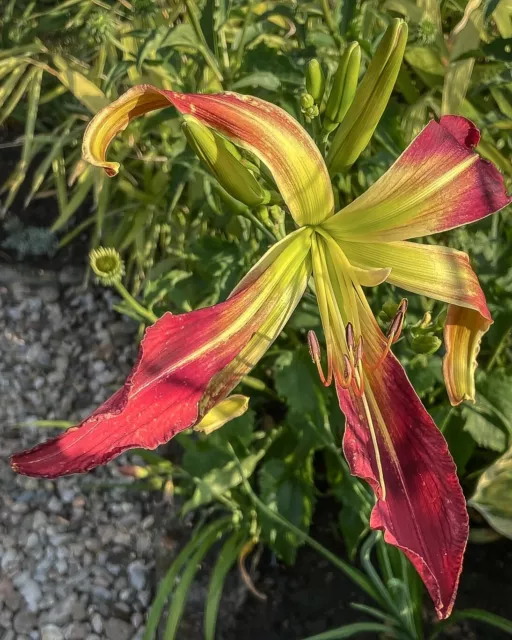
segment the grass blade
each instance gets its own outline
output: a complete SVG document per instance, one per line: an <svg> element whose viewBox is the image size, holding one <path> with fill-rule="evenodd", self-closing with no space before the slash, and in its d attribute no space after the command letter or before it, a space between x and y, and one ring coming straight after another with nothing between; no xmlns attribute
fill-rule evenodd
<svg viewBox="0 0 512 640"><path fill-rule="evenodd" d="M215 634L218 611L223 589L224 582L229 571L236 561L245 543L246 535L245 531L237 531L227 540L219 553L218 559L212 573L209 586L204 619L204 628L205 640L215 640Z"/></svg>

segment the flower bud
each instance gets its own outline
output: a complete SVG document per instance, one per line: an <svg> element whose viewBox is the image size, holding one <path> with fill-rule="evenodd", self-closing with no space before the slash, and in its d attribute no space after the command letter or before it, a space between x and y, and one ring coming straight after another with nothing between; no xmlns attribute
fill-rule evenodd
<svg viewBox="0 0 512 640"><path fill-rule="evenodd" d="M436 336L428 335L418 335L412 340L411 347L415 353L421 354L430 355L436 352L440 347L442 343L441 339Z"/></svg>
<svg viewBox="0 0 512 640"><path fill-rule="evenodd" d="M301 109L304 111L314 107L315 103L314 99L312 95L308 93L303 93L300 99Z"/></svg>
<svg viewBox="0 0 512 640"><path fill-rule="evenodd" d="M306 74L306 88L308 93L313 97L314 103L319 104L321 103L325 89L325 76L318 60L313 58L307 65Z"/></svg>
<svg viewBox="0 0 512 640"><path fill-rule="evenodd" d="M115 248L109 248L99 247L90 251L89 258L91 268L97 277L99 282L105 286L111 286L120 282L125 272L124 262Z"/></svg>
<svg viewBox="0 0 512 640"><path fill-rule="evenodd" d="M219 183L231 196L250 207L256 206L270 201L270 193L261 186L253 175L232 152L228 143L220 136L205 126L192 116L184 116L185 121L182 126L187 140L199 158L217 179Z"/></svg>
<svg viewBox="0 0 512 640"><path fill-rule="evenodd" d="M381 117L386 107L400 69L407 40L407 25L403 20L394 19L384 35L357 91L353 101L335 135L327 159L327 163L331 174L347 169L356 161L362 151L366 148Z"/></svg>
<svg viewBox="0 0 512 640"><path fill-rule="evenodd" d="M327 102L325 110L323 128L327 133L335 129L345 116L354 98L356 92L360 66L361 56L360 46L356 41L347 46L341 57L337 70L334 76L332 87Z"/></svg>

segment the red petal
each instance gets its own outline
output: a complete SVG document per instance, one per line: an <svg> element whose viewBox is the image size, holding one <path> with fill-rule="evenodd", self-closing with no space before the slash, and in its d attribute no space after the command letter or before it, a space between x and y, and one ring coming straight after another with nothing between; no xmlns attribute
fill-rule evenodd
<svg viewBox="0 0 512 640"><path fill-rule="evenodd" d="M416 394L398 360L390 353L379 370L366 374L366 395L376 434L386 491L384 496L380 485L378 465L362 400L338 386L337 390L341 408L347 418L343 446L345 455L353 474L366 480L377 495L377 502L372 512L370 523L372 528L384 530L385 541L399 547L411 561L423 580L433 600L439 617L446 619L453 607L468 535L468 518L464 497L457 477L456 468L443 437Z"/></svg>
<svg viewBox="0 0 512 640"><path fill-rule="evenodd" d="M138 447L153 449L197 422L215 405L224 398L257 361L277 336L302 295L309 275L305 259L310 247L306 244L296 251L294 247L282 252L273 265L264 271L260 277L224 303L178 316L167 313L148 329L141 344L138 360L124 386L77 427L73 427L58 437L12 457L11 462L14 470L25 475L51 477L87 471L112 459L127 449Z"/></svg>

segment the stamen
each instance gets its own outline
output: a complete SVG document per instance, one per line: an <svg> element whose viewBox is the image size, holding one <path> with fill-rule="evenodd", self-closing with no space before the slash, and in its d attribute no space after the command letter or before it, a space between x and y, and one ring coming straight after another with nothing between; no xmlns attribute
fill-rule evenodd
<svg viewBox="0 0 512 640"><path fill-rule="evenodd" d="M355 341L353 328L352 323L348 322L346 326L346 340L349 351L349 352L353 353L355 348Z"/></svg>
<svg viewBox="0 0 512 640"><path fill-rule="evenodd" d="M332 378L332 358L330 358L328 353L328 365L327 378L324 374L321 362L321 351L318 339L314 330L309 330L307 336L309 351L313 361L316 365L319 376L323 385L327 387L331 384Z"/></svg>
<svg viewBox="0 0 512 640"><path fill-rule="evenodd" d="M353 380L353 366L350 360L346 354L343 354L342 358L344 363L344 372L342 373L338 371L336 376L336 380L339 386L344 389L348 389L351 385Z"/></svg>
<svg viewBox="0 0 512 640"><path fill-rule="evenodd" d="M364 345L363 338L364 337L360 336L357 346L355 360L356 366L360 363L362 362L364 354Z"/></svg>

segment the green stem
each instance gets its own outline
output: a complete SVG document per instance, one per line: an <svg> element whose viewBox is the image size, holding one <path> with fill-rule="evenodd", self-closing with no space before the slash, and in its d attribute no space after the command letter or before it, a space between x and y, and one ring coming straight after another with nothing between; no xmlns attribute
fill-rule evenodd
<svg viewBox="0 0 512 640"><path fill-rule="evenodd" d="M185 0L187 12L191 25L200 44L199 50L200 50L206 62L216 77L222 82L223 80L223 76L217 64L217 62L207 43L198 18L198 9L195 0Z"/></svg>
<svg viewBox="0 0 512 640"><path fill-rule="evenodd" d="M334 20L328 0L320 0L320 2L325 22L328 28L331 35L338 46L342 46L342 39L340 35Z"/></svg>
<svg viewBox="0 0 512 640"><path fill-rule="evenodd" d="M499 357L506 346L508 339L512 332L512 326L505 331L502 337L493 354L486 368L486 372L489 373L494 367Z"/></svg>
<svg viewBox="0 0 512 640"><path fill-rule="evenodd" d="M250 24L252 18L252 14L253 0L250 0L247 5L247 10L245 16L239 43L236 53L235 64L235 69L237 70L241 67L243 60L243 56L245 48L245 40L248 28Z"/></svg>
<svg viewBox="0 0 512 640"><path fill-rule="evenodd" d="M128 291L121 282L117 282L114 286L122 297L139 315L147 320L152 324L156 322L158 318L154 313L144 307L138 302L135 299Z"/></svg>
<svg viewBox="0 0 512 640"><path fill-rule="evenodd" d="M252 223L274 243L279 239L273 234L254 214L251 210L247 208L242 213L243 216L248 218Z"/></svg>

